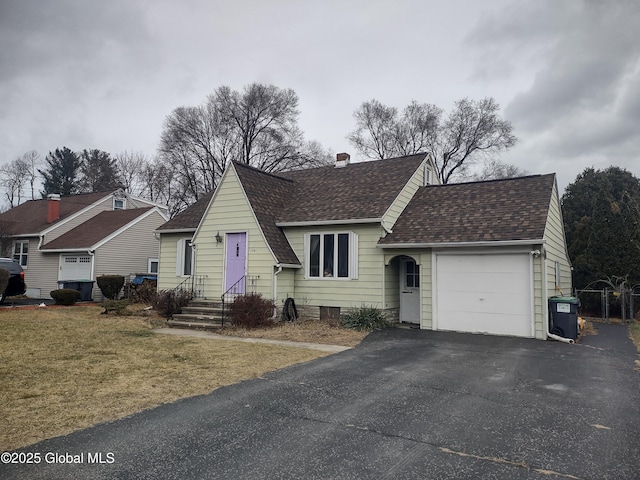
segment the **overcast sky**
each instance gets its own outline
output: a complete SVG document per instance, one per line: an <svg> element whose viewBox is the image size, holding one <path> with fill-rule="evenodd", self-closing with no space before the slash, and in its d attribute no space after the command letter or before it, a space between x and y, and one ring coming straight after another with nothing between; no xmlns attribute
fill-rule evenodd
<svg viewBox="0 0 640 480"><path fill-rule="evenodd" d="M586 167L622 166L640 177L640 4L637 0L621 1L540 0L532 1L482 0L413 1L189 0L0 0L0 164L10 161L35 148L42 156L63 145L75 150L94 147L115 154L125 151L156 153L164 119L175 107L200 105L221 84L239 90L248 83L259 82L294 89L300 98L300 125L308 140L316 140L333 152L346 151L359 158L345 137L354 127L353 111L364 101L374 98L401 109L412 100L435 104L449 111L455 99L493 97L497 100L521 142L500 159L535 173L557 172L561 191Z"/></svg>

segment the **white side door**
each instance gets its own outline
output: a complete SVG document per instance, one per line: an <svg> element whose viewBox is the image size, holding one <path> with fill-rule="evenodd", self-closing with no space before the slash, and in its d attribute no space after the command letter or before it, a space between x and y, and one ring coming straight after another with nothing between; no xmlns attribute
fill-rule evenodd
<svg viewBox="0 0 640 480"><path fill-rule="evenodd" d="M399 316L400 322L420 324L420 267L412 258L406 258L401 260L400 267L400 311Z"/></svg>

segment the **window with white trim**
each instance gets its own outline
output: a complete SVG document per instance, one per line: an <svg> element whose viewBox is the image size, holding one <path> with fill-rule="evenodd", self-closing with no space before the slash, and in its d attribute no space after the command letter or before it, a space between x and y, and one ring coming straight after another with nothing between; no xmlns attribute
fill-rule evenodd
<svg viewBox="0 0 640 480"><path fill-rule="evenodd" d="M183 238L177 241L176 270L176 276L190 276L192 273L194 258L194 251L192 245L191 238Z"/></svg>
<svg viewBox="0 0 640 480"><path fill-rule="evenodd" d="M338 279L356 279L358 258L357 249L358 243L357 234L350 232L339 232L335 233L314 233L305 235L305 261L306 267L305 272L307 278Z"/></svg>
<svg viewBox="0 0 640 480"><path fill-rule="evenodd" d="M125 209L125 199L123 198L114 198L113 203L113 210L121 210Z"/></svg>
<svg viewBox="0 0 640 480"><path fill-rule="evenodd" d="M148 273L154 274L158 274L159 260L156 258L149 258L148 261Z"/></svg>
<svg viewBox="0 0 640 480"><path fill-rule="evenodd" d="M27 266L28 262L28 258L29 240L25 241L15 241L14 248L13 259L20 264L23 268Z"/></svg>

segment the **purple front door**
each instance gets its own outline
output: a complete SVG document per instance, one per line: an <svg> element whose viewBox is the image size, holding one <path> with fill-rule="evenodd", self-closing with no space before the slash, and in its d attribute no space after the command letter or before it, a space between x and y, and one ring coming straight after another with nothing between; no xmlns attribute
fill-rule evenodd
<svg viewBox="0 0 640 480"><path fill-rule="evenodd" d="M246 233L232 233L226 235L226 260L225 271L226 273L225 292L234 287L232 293L245 294L245 283L241 281L237 288L233 286L246 275L245 266L246 268Z"/></svg>

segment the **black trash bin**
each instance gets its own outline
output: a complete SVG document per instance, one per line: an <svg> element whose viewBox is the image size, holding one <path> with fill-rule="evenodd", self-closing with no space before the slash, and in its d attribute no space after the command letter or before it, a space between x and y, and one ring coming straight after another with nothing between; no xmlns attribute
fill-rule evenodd
<svg viewBox="0 0 640 480"><path fill-rule="evenodd" d="M67 288L76 290L80 292L80 301L92 301L92 293L94 281L90 280L62 280L58 282L58 289Z"/></svg>
<svg viewBox="0 0 640 480"><path fill-rule="evenodd" d="M581 305L579 299L575 297L551 297L549 300L549 332L562 337L575 340L578 335L578 307Z"/></svg>

